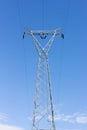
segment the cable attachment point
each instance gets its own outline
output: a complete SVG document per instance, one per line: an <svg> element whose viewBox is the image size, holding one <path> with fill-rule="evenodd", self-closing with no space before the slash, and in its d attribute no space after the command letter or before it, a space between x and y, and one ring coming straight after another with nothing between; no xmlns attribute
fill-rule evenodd
<svg viewBox="0 0 87 130"><path fill-rule="evenodd" d="M61 38L64 39L64 35L65 34L61 33Z"/></svg>
<svg viewBox="0 0 87 130"><path fill-rule="evenodd" d="M40 38L42 39L46 39L47 35L44 33L40 33Z"/></svg>
<svg viewBox="0 0 87 130"><path fill-rule="evenodd" d="M22 38L23 36L23 40L25 37L25 33L24 31Z"/></svg>

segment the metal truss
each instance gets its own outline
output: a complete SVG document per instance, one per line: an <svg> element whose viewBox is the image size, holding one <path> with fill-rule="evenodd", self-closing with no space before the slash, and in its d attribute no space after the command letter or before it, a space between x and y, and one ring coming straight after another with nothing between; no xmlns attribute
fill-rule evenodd
<svg viewBox="0 0 87 130"><path fill-rule="evenodd" d="M62 38L64 38L64 34L60 33L61 29L56 29L52 31L38 31L28 30L26 31L28 32L24 33L23 37L24 39L24 35L27 34L31 36L35 44L35 46L38 52L39 61L38 62L38 69L36 85L36 92L34 102L34 107L33 118L32 122L33 122L32 126L32 130L56 130L54 119L54 112L52 98L51 84L50 80L50 76L48 60L48 55L51 48L54 40L56 36L61 35ZM50 39L44 47L42 47L42 46L39 42L36 37L36 35L39 35L41 39L47 39L45 38L49 35L51 35L51 38Z"/></svg>

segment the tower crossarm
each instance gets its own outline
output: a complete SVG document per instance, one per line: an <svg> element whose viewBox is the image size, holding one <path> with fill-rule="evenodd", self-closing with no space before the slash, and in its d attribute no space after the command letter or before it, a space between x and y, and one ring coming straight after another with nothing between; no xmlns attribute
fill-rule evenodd
<svg viewBox="0 0 87 130"><path fill-rule="evenodd" d="M56 35L59 35L60 34L60 30L62 29L59 28L51 31L47 30L42 31L44 30L36 30L38 31L34 30L29 30L28 29L27 34L32 35L33 34L34 35L38 35L42 38L40 39L44 39L49 35L54 35L56 32Z"/></svg>
<svg viewBox="0 0 87 130"><path fill-rule="evenodd" d="M26 33L31 34L38 35L42 34L49 35L53 35L56 31L56 34L59 34L60 33L60 29L56 29L51 31L46 30L42 31L44 30L40 30L34 31L36 30L28 30L28 32Z"/></svg>

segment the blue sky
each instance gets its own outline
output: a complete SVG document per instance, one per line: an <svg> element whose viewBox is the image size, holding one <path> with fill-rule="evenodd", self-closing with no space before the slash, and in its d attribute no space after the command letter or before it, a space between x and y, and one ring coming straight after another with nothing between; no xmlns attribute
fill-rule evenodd
<svg viewBox="0 0 87 130"><path fill-rule="evenodd" d="M60 37L56 37L49 56L50 69L51 77L51 81L53 93L53 98L55 114L55 118L56 128L60 130L86 130L87 128L87 68L87 12L87 1L85 0L36 0L38 1L32 0L0 0L0 130L27 130L31 129L32 123L30 119L32 117L33 109L33 102L35 87L37 68L38 56L36 51L32 40L30 36L26 36L25 40L22 39L22 35L25 27L36 30L44 29L47 30L52 30L58 27L62 27L65 35L65 39L63 41Z"/></svg>

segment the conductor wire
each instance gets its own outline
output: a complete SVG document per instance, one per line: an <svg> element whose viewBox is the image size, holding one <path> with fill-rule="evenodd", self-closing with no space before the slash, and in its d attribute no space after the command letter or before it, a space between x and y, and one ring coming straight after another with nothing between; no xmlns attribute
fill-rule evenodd
<svg viewBox="0 0 87 130"><path fill-rule="evenodd" d="M44 4L45 6L45 1L43 0L42 1L42 28L44 31L44 23L45 25L44 20L45 11Z"/></svg>
<svg viewBox="0 0 87 130"><path fill-rule="evenodd" d="M18 14L19 22L19 27L21 35L20 38L21 36L21 41L23 44L22 43L23 48L22 52L23 51L24 68L24 76L25 74L24 78L25 82L24 86L25 86L26 99L27 103L26 106L29 110L29 98L28 100L29 96L29 92L28 81L28 69L27 65L26 52L26 47L24 43L24 40L22 40L23 31L24 27L23 18L23 1L21 0L22 1L18 0L16 1L17 5ZM28 112L29 114L29 111Z"/></svg>

